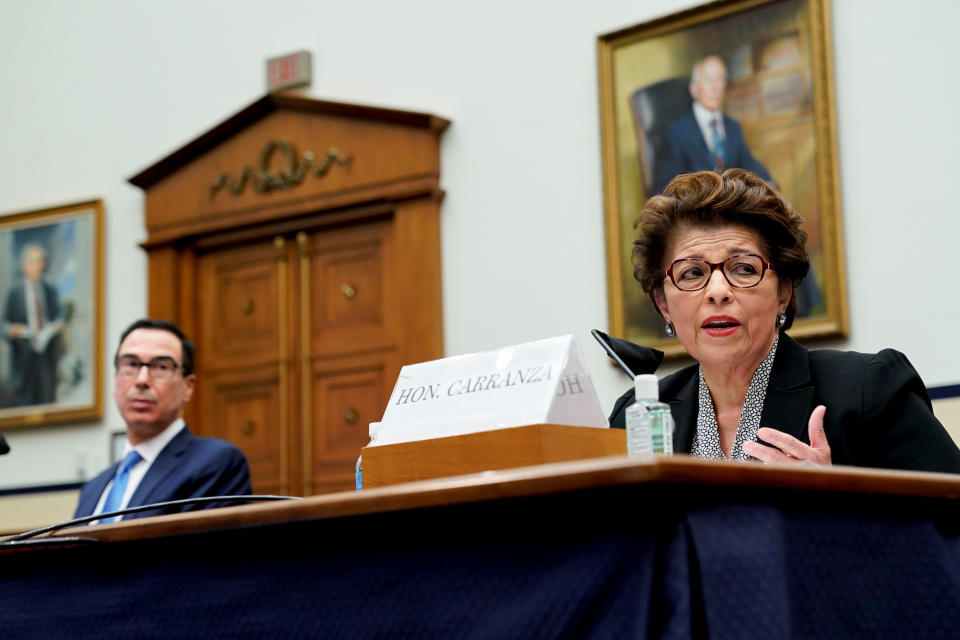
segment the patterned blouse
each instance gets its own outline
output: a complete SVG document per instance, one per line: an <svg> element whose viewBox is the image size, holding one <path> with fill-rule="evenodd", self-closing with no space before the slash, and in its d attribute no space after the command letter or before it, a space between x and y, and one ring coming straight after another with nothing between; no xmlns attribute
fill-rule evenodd
<svg viewBox="0 0 960 640"><path fill-rule="evenodd" d="M763 406L779 337L778 333L771 350L758 367L749 385L739 421L730 458L732 460L754 460L741 449L744 442L756 440ZM694 435L691 451L692 455L701 458L727 460L720 446L718 425L711 394L705 381L701 367L699 371L699 404L696 433Z"/></svg>

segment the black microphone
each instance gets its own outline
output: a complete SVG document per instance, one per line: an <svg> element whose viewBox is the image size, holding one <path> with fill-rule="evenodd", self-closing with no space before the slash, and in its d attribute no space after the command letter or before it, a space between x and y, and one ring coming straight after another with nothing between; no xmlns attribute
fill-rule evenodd
<svg viewBox="0 0 960 640"><path fill-rule="evenodd" d="M36 529L12 536L0 542L0 547L13 546L41 534L48 533L98 520L129 514L166 508L208 503L215 502L243 502L289 500L303 500L299 496L255 495L209 496L176 500L137 506L109 512L104 512L81 517Z"/></svg>
<svg viewBox="0 0 960 640"><path fill-rule="evenodd" d="M2 434L0 434L0 455L9 454L10 448L6 440Z"/></svg>
<svg viewBox="0 0 960 640"><path fill-rule="evenodd" d="M590 332L608 354L632 380L638 374L645 374L654 373L664 358L664 353L656 349L646 347L621 339L612 337L601 331L595 329Z"/></svg>

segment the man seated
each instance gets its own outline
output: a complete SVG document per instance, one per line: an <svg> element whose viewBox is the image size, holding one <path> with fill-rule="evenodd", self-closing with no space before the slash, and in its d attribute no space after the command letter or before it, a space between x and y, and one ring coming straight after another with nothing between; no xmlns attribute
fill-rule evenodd
<svg viewBox="0 0 960 640"><path fill-rule="evenodd" d="M721 172L726 168L742 168L751 171L772 185L772 178L766 167L753 156L744 138L741 126L735 119L722 112L727 83L727 72L725 64L719 56L711 55L698 61L693 67L689 87L693 101L690 109L668 125L666 133L665 156L658 161L654 169L655 177L654 194L659 194L676 175L704 170L714 170Z"/></svg>
<svg viewBox="0 0 960 640"><path fill-rule="evenodd" d="M82 488L75 517L167 501L208 496L245 495L251 491L247 461L238 447L219 439L191 435L182 417L184 406L191 398L195 383L193 370L194 346L175 324L142 318L123 331L115 358L115 378L114 399L126 423L127 441L123 459L95 477ZM213 503L128 514L125 518L135 518L224 505Z"/></svg>

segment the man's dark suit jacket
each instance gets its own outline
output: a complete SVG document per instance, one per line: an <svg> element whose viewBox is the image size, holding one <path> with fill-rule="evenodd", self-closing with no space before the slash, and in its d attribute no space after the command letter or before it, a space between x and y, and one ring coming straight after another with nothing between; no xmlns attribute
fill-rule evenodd
<svg viewBox="0 0 960 640"><path fill-rule="evenodd" d="M808 419L816 405L826 405L824 428L834 464L909 470L918 470L960 473L960 450L933 414L925 386L916 371L902 353L889 349L873 354L827 350L808 350L781 333L761 416L761 424L787 433L808 444ZM676 426L673 440L675 452L690 453L698 412L698 365L693 365L660 380L660 399L670 405ZM634 401L632 388L617 400L610 417L611 427L625 427L625 408Z"/></svg>
<svg viewBox="0 0 960 640"><path fill-rule="evenodd" d="M654 193L661 193L668 183L679 174L716 169L715 162L691 108L689 112L669 124L666 131L663 157L655 160ZM772 179L766 168L754 158L746 144L739 123L729 116L723 115L723 123L725 135L724 143L725 157L724 168L741 168L751 171L772 185Z"/></svg>
<svg viewBox="0 0 960 640"><path fill-rule="evenodd" d="M127 506L131 507L188 498L229 495L246 495L252 493L247 462L242 452L232 444L219 439L193 436L185 426L164 448L156 458L132 496ZM98 475L83 486L74 518L93 514L102 492L116 472L119 461ZM140 518L168 513L209 508L223 504L208 503L164 510L153 510L127 515L124 519Z"/></svg>

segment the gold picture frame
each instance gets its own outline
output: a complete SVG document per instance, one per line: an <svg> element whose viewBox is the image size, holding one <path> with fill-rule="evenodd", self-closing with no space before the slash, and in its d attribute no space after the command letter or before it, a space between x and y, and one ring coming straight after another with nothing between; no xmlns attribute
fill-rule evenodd
<svg viewBox="0 0 960 640"><path fill-rule="evenodd" d="M721 0L598 37L598 48L610 334L678 355L685 353L677 340L667 336L658 313L633 276L632 258L633 225L647 198L662 189L665 173L681 165L674 162L682 118L694 122L690 82L693 65L708 58L721 60L727 75L722 109L729 136L741 133L740 145L777 186L805 221L812 269L798 293L800 309L790 333L795 338L845 336L849 332L836 147L836 127L829 0ZM715 168L711 166L686 167L678 172ZM708 151L701 134L698 143Z"/></svg>
<svg viewBox="0 0 960 640"><path fill-rule="evenodd" d="M0 392L0 430L58 423L98 420L102 415L103 361L102 323L103 305L103 205L100 199L62 206L0 216Z"/></svg>

